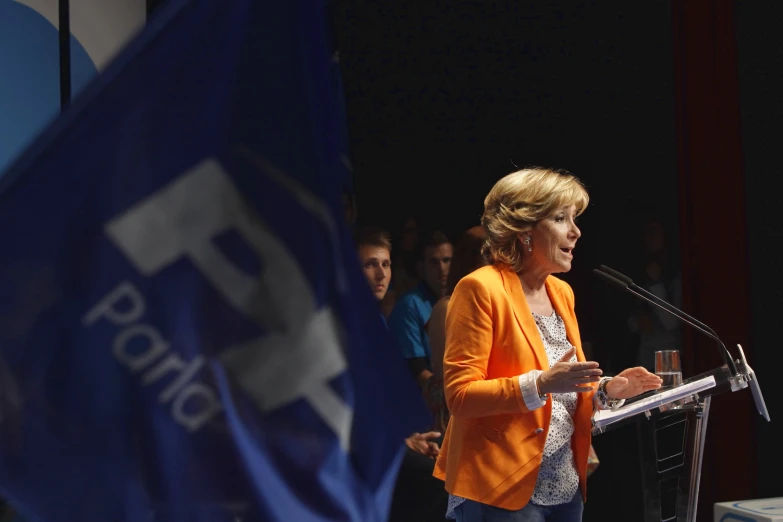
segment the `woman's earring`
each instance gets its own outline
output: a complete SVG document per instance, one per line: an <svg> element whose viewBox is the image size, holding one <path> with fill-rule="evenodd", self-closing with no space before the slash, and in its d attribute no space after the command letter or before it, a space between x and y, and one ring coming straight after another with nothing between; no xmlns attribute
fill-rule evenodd
<svg viewBox="0 0 783 522"><path fill-rule="evenodd" d="M527 245L529 253L530 252L532 252L531 239L530 235L529 237L528 235L527 237L524 241L525 245Z"/></svg>

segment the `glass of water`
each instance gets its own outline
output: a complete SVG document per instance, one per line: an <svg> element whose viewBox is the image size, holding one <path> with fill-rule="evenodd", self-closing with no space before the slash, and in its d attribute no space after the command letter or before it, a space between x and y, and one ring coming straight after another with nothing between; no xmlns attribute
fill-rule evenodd
<svg viewBox="0 0 783 522"><path fill-rule="evenodd" d="M661 387L658 391L664 391L682 385L682 372L680 354L679 350L664 350L655 352L655 374L663 380ZM679 408L679 401L660 408L663 411L669 409L674 409Z"/></svg>
<svg viewBox="0 0 783 522"><path fill-rule="evenodd" d="M682 370L679 350L663 350L655 352L655 374L663 380L661 390L665 390L682 385Z"/></svg>

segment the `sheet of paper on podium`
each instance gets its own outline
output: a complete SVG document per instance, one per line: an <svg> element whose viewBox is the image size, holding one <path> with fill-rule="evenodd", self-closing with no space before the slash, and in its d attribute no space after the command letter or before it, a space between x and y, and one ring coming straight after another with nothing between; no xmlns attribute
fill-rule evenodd
<svg viewBox="0 0 783 522"><path fill-rule="evenodd" d="M597 410L593 416L593 429L599 429L632 416L689 396L711 388L715 387L716 382L713 376L709 376L702 379L646 397L642 399L623 406L615 410Z"/></svg>

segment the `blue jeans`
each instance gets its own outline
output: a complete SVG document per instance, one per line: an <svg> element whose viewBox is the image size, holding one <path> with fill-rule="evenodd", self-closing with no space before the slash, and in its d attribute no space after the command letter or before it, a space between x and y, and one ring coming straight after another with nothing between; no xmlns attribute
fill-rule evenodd
<svg viewBox="0 0 783 522"><path fill-rule="evenodd" d="M582 522L583 504L580 490L574 496L568 503L551 506L543 506L529 503L520 510L511 511L469 500L465 501L455 509L456 522Z"/></svg>

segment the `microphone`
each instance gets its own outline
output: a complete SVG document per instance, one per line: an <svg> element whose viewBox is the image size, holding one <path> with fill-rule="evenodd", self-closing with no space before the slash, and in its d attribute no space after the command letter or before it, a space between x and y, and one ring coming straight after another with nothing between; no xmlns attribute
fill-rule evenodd
<svg viewBox="0 0 783 522"><path fill-rule="evenodd" d="M711 328L643 288L633 283L632 279L602 264L599 269L594 269L593 272L601 279L608 283L641 299L650 303L672 315L716 341L720 345L722 355L730 371L732 376L736 376L738 371L734 362L726 346Z"/></svg>

